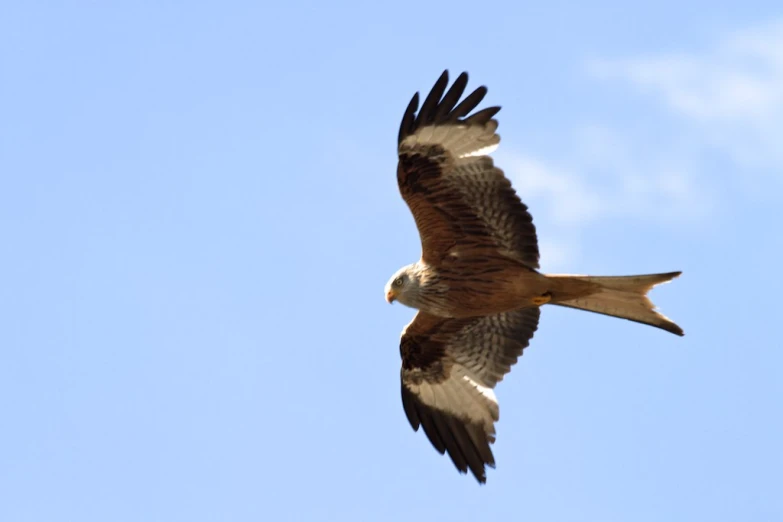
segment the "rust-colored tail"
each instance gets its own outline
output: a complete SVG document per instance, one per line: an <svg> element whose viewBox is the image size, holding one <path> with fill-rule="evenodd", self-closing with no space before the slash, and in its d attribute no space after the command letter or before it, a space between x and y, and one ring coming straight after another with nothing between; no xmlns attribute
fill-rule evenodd
<svg viewBox="0 0 783 522"><path fill-rule="evenodd" d="M684 335L683 330L668 318L656 311L654 305L646 295L656 285L667 282L679 276L682 272L672 272L668 273L628 276L595 276L547 275L553 284L551 304L579 309L621 318L657 327L680 336Z"/></svg>

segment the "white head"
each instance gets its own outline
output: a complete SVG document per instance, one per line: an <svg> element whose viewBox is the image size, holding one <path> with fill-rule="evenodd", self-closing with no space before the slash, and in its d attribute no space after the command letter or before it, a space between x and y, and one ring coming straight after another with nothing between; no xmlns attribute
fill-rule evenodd
<svg viewBox="0 0 783 522"><path fill-rule="evenodd" d="M387 302L392 303L396 300L405 305L410 307L417 308L419 293L421 286L421 275L418 265L415 263L404 267L396 272L385 286L385 294Z"/></svg>

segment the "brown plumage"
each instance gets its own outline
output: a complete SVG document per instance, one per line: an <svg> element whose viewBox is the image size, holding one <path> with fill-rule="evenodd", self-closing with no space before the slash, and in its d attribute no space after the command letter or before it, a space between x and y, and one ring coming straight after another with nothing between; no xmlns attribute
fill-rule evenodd
<svg viewBox="0 0 783 522"><path fill-rule="evenodd" d="M537 234L527 207L517 195L510 182L488 155L500 144L495 117L500 107L490 107L471 114L488 92L482 85L459 103L467 85L467 73L462 73L447 92L448 74L445 70L417 112L419 98L417 92L405 111L399 131L397 180L400 192L414 217L422 242L422 259L397 271L386 286L387 301L397 301L420 310L402 334L400 349L402 360L402 398L406 414L415 431L420 425L437 451L448 454L461 473L469 469L481 484L486 481L485 466L495 466L490 446L495 440L494 422L498 420L498 406L492 389L518 359L538 326L539 307L548 303L600 313L651 325L682 336L681 328L656 311L646 294L654 286L677 277L680 273L612 277L547 275L540 273Z"/></svg>

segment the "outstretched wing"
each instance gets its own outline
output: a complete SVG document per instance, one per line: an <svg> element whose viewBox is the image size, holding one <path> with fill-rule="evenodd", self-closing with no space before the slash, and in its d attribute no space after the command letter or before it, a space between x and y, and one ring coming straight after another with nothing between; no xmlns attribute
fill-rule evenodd
<svg viewBox="0 0 783 522"><path fill-rule="evenodd" d="M486 483L486 466L495 467L495 462L490 446L495 440L494 423L499 419L499 407L493 389L516 362L537 328L540 311L537 306L496 315L463 319L442 318L419 312L403 332L400 347L402 362L402 403L407 417L415 432L421 425L429 440L440 454L447 452L459 472L466 473L468 468L480 483Z"/></svg>
<svg viewBox="0 0 783 522"><path fill-rule="evenodd" d="M539 254L536 231L526 205L522 202L501 170L495 166L488 154L497 148L501 138L496 133L498 123L493 117L501 107L489 107L468 116L487 94L486 86L479 87L458 104L467 84L468 76L463 72L446 93L449 72L445 70L416 114L419 99L416 93L405 111L398 136L398 186L415 219L422 241L422 260L438 267L451 253L463 258L473 255L500 255L515 259L533 269L538 269Z"/></svg>

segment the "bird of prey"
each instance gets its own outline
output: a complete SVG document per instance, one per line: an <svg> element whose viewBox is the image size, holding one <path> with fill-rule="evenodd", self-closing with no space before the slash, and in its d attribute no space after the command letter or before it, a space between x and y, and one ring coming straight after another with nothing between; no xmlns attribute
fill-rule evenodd
<svg viewBox="0 0 783 522"><path fill-rule="evenodd" d="M447 91L449 71L444 71L419 109L418 91L407 106L399 129L397 182L401 195L413 215L421 240L421 259L395 272L384 289L388 303L396 301L418 310L412 322L405 327L400 339L402 404L408 420L416 432L420 426L439 454L447 453L461 474L469 470L481 484L486 483L486 467L496 466L491 447L500 410L493 389L516 362L537 329L541 305L554 304L636 321L683 336L683 329L657 311L646 295L651 288L679 276L680 272L627 276L602 276L553 275L540 273L537 235L530 212L489 155L500 143L495 116L501 107L490 107L473 113L488 91L483 85L461 100L469 79L463 72Z"/></svg>

